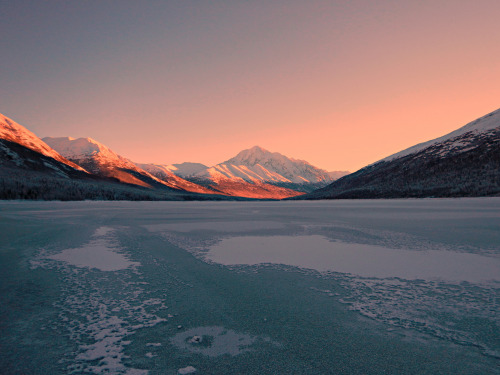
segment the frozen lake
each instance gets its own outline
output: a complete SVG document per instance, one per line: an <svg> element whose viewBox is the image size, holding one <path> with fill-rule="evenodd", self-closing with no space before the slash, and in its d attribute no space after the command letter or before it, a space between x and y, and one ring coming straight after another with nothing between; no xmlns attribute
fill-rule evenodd
<svg viewBox="0 0 500 375"><path fill-rule="evenodd" d="M285 202L0 202L0 333L0 374L190 374L500 374L500 198L452 199Z"/></svg>

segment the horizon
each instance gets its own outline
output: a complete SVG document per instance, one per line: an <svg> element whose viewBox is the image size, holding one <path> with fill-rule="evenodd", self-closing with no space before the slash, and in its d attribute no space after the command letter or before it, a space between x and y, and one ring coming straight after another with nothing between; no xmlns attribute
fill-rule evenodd
<svg viewBox="0 0 500 375"><path fill-rule="evenodd" d="M3 5L0 27L5 53L0 80L1 112L41 137L90 137L136 163L176 164L188 162L216 165L255 145L309 163L326 171L356 170L419 143L439 137L497 109L500 72L496 63L500 58L497 41L500 36L495 16L500 4L494 1L436 2L371 2L363 0L346 4L339 2L277 2L258 6L244 2L223 2L215 4L184 2L146 3L124 2L72 3L19 1Z"/></svg>

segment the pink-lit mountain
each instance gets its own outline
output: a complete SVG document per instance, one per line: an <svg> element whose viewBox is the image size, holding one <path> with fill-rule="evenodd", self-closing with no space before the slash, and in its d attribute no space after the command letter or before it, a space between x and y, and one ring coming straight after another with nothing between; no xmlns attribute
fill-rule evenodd
<svg viewBox="0 0 500 375"><path fill-rule="evenodd" d="M259 146L255 146L239 153L234 157L222 163L209 167L196 163L186 163L171 165L140 164L139 166L161 179L161 174L170 171L193 182L226 195L254 198L266 198L279 199L296 196L326 185L335 179L331 175L342 176L349 172L328 172L312 165L305 161L289 158L279 153L267 151Z"/></svg>
<svg viewBox="0 0 500 375"><path fill-rule="evenodd" d="M212 193L214 192L185 180L177 176L170 172L166 172L161 179L156 177L138 166L128 159L118 154L103 144L90 138L80 138L76 139L69 137L47 137L43 139L46 143L73 162L83 167L91 173L102 176L115 178L122 182L150 188L158 187L158 185L163 185L175 189L199 193Z"/></svg>
<svg viewBox="0 0 500 375"><path fill-rule="evenodd" d="M0 115L0 138L20 145L46 156L77 170L84 171L86 170L78 165L68 160L59 153L44 142L33 133L21 125L9 118L1 114ZM22 162L22 158L18 158L18 162Z"/></svg>

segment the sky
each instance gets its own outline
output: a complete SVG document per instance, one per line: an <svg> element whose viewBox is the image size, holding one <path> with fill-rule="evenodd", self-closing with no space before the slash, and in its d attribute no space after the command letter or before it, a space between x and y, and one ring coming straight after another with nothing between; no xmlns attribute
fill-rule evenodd
<svg viewBox="0 0 500 375"><path fill-rule="evenodd" d="M190 1L144 1L114 0L48 1L0 0L0 112L25 126L39 136L92 137L134 162L167 164L185 162L200 162L210 166L227 160L242 150L257 145L329 170L355 170L415 144L441 136L500 107L500 0L356 0Z"/></svg>

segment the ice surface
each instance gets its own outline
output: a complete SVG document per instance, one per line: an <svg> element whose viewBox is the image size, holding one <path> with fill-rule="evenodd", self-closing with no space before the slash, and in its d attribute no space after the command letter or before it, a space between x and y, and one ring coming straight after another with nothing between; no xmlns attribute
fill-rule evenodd
<svg viewBox="0 0 500 375"><path fill-rule="evenodd" d="M88 244L79 248L67 249L55 254L48 255L46 251L42 251L39 257L31 262L32 266L62 271L66 275L65 282L67 290L60 301L55 304L61 311L59 316L66 324L71 337L78 343L78 349L68 367L69 373L89 372L96 374L110 373L134 375L147 375L148 371L125 366L123 362L126 357L123 352L125 348L132 341L125 339L140 329L151 327L167 320L154 314L166 307L162 299L156 298L146 298L145 282L130 282L128 274L117 274L115 282L110 283L108 271L126 271L137 276L141 275L137 269L141 263L129 260L114 237L115 229L103 225L95 230ZM83 270L77 272L73 272L69 266L75 266ZM155 357L154 353L145 353L146 358ZM160 343L151 343L150 346L160 346Z"/></svg>
<svg viewBox="0 0 500 375"><path fill-rule="evenodd" d="M166 232L164 231L184 232L199 231L206 230L222 232L239 232L252 230L273 229L284 228L284 223L265 221L239 221L225 222L211 221L209 222L197 222L165 224L161 224L145 225L144 227L153 232Z"/></svg>
<svg viewBox="0 0 500 375"><path fill-rule="evenodd" d="M417 251L387 248L381 246L331 241L321 235L311 235L307 236L244 236L225 238L211 247L206 257L208 260L226 265L246 264L253 265L263 263L275 263L313 269L323 272L329 271L353 274L366 277L416 279L481 282L492 280L500 281L500 259L481 255L438 250L423 250Z"/></svg>
<svg viewBox="0 0 500 375"><path fill-rule="evenodd" d="M182 368L178 370L178 374L183 375L195 373L198 370L192 366L189 366Z"/></svg>
<svg viewBox="0 0 500 375"><path fill-rule="evenodd" d="M173 374L192 365L199 373L298 374L325 373L359 373L456 374L500 374L500 283L497 271L500 254L500 198L477 199L298 202L0 202L0 241L2 341L0 348L0 373ZM119 256L108 260L98 259L109 252ZM80 259L83 253L92 257Z"/></svg>
<svg viewBox="0 0 500 375"><path fill-rule="evenodd" d="M130 261L123 255L111 250L104 244L98 242L94 242L85 247L64 250L60 253L47 257L50 259L59 260L78 267L96 268L102 271L115 271L129 268L138 264L138 263Z"/></svg>
<svg viewBox="0 0 500 375"><path fill-rule="evenodd" d="M106 236L111 230L105 226L97 229L94 235L96 239L92 241L87 245L80 248L68 249L64 250L60 253L48 256L47 258L64 262L79 267L95 268L104 271L116 271L136 267L140 263L129 261L124 254L119 253L109 240L101 237Z"/></svg>
<svg viewBox="0 0 500 375"><path fill-rule="evenodd" d="M181 332L172 338L171 341L178 348L212 357L224 355L229 355L234 356L250 350L252 345L259 339L263 340L267 338L260 338L246 334L243 334L217 326L207 326L194 328Z"/></svg>

